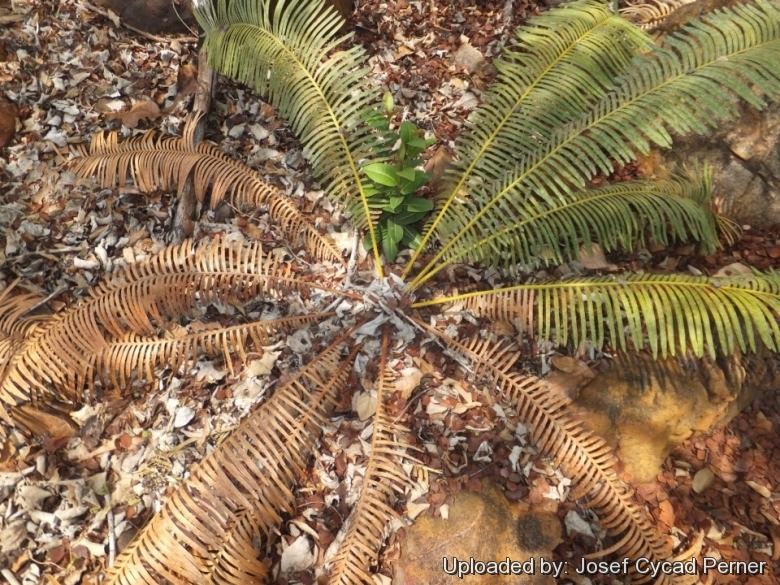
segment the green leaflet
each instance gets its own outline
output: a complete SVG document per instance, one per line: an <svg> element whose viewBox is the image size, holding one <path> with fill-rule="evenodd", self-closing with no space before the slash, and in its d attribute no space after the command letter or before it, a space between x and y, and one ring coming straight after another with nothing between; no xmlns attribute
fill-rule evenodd
<svg viewBox="0 0 780 585"><path fill-rule="evenodd" d="M517 250L518 233L502 231L530 205L548 206L567 205L595 173L611 173L613 159L623 163L635 159L635 150L646 151L652 142L667 147L671 140L669 131L680 133L705 130L717 120L734 117L736 100L741 97L758 108L765 102L752 88L771 96L780 95L780 11L772 2L760 1L753 5L739 5L732 10L713 15L666 39L666 45L640 57L626 70L618 83L580 117L558 128L549 138L543 136L534 144L519 142L519 148L500 152L488 166L494 170L502 166L506 172L500 177L477 172L475 164L459 179L458 190L451 192L432 225L443 244L442 248L409 286L415 288L440 269L449 258L460 257L462 247L478 246L486 233L506 233L506 237L495 237L484 243L497 250ZM483 146L494 139L488 128L477 127L471 139ZM563 63L555 66L565 71L573 66Z"/></svg>
<svg viewBox="0 0 780 585"><path fill-rule="evenodd" d="M650 38L628 22L610 12L606 3L586 0L569 4L533 19L516 33L517 47L505 52L504 61L496 64L501 74L486 97L486 103L476 111L466 130L457 141L456 155L457 161L445 175L445 188L438 200L439 212L425 233L423 244L435 233L443 242L451 239L460 230L459 213L449 209L467 197L479 206L491 200L514 169L523 163L529 154L535 152L554 136L560 128L586 115L597 101L607 93L615 77L626 69L638 49L649 46ZM417 254L410 261L405 273L409 271Z"/></svg>
<svg viewBox="0 0 780 585"><path fill-rule="evenodd" d="M364 158L379 162L389 157L392 144L387 143L386 134L375 126L382 94L367 74L365 50L355 47L340 51L336 48L346 37L334 38L343 21L333 9L325 9L323 0L277 0L273 19L269 13L270 2L247 0L217 0L215 6L208 2L199 4L195 15L205 31L205 46L212 67L221 73L258 88L289 123L305 146L304 154L309 161L316 179L322 183L329 197L343 205L358 228L367 228L380 272L381 267L372 217L358 162Z"/></svg>
<svg viewBox="0 0 780 585"><path fill-rule="evenodd" d="M597 347L602 346L608 334L613 347L622 349L649 347L654 356L674 355L691 349L698 357L707 354L714 358L718 352L728 354L735 349L756 351L758 338L772 351L780 350L780 328L776 319L780 311L780 278L776 273L756 274L747 278L718 278L671 275L638 274L577 279L564 282L533 283L442 298L414 305L418 307L463 300L466 309L475 314L490 318L517 319L534 328L539 339L553 339L560 345L590 342Z"/></svg>
<svg viewBox="0 0 780 585"><path fill-rule="evenodd" d="M667 181L631 181L576 193L570 201L549 207L532 198L527 199L522 210L505 210L507 217L503 224L482 234L475 242L460 247L447 258L450 262L466 259L491 265L500 263L521 265L529 269L545 265L554 265L578 258L580 247L598 243L605 252L620 249L632 250L636 244L644 245L648 234L654 243L668 244L673 241L695 240L701 242L704 253L710 253L719 245L714 213L706 206L710 199L711 187L709 176L702 179L683 177ZM507 238L514 238L514 246L500 245Z"/></svg>

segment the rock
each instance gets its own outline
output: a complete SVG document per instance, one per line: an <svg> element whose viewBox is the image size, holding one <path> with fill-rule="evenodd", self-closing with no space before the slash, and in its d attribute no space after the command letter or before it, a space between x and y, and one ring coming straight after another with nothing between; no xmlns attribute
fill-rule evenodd
<svg viewBox="0 0 780 585"><path fill-rule="evenodd" d="M770 228L780 223L780 104L774 103L761 112L745 105L740 105L740 116L732 122L723 124L713 119L714 132L705 136L676 137L672 149L654 153L651 173L664 178L676 167L696 161L707 163L713 168L714 188L713 197L721 212L738 222L760 228ZM680 28L692 18L698 18L713 10L738 4L738 0L698 0L678 8L654 30L659 33L668 34Z"/></svg>
<svg viewBox="0 0 780 585"><path fill-rule="evenodd" d="M116 13L124 23L152 34L186 34L198 28L192 12L192 0L96 0L97 4ZM326 0L326 4L331 5L345 18L353 11L353 0ZM273 12L273 3L270 11Z"/></svg>
<svg viewBox="0 0 780 585"><path fill-rule="evenodd" d="M581 389L579 396L571 405L573 415L615 449L626 479L639 483L653 482L664 461L675 447L696 433L706 433L716 424L728 422L762 392L768 392L774 384L772 356L765 351L756 355L723 357L714 362L706 358L701 360L681 358L655 361L647 354L618 355L608 372L600 375Z"/></svg>
<svg viewBox="0 0 780 585"><path fill-rule="evenodd" d="M402 546L401 558L394 565L393 585L438 585L461 582L457 575L449 575L443 571L445 557L450 569L454 557L461 561L505 562L508 557L511 562L525 563L533 558L534 568L532 574L495 574L469 575L466 580L472 585L491 584L555 585L554 577L540 574L540 557L551 562L553 549L561 540L561 526L557 516L548 512L535 512L520 504L509 502L498 487L485 481L480 492L458 492L454 504L449 510L448 519L420 517L408 531Z"/></svg>
<svg viewBox="0 0 780 585"><path fill-rule="evenodd" d="M650 173L658 177L667 177L674 169L697 162L709 164L713 171L713 199L723 213L739 223L761 228L770 228L780 223L780 104L773 104L761 113L747 106L740 106L741 115L733 122L720 125L714 133L706 137L698 136L676 137L672 149L659 151L649 168Z"/></svg>
<svg viewBox="0 0 780 585"><path fill-rule="evenodd" d="M191 0L96 0L96 4L106 9L110 9L119 16L124 24L132 26L148 33L157 35L172 34L187 34L192 30L198 30L197 24L192 13L192 5Z"/></svg>

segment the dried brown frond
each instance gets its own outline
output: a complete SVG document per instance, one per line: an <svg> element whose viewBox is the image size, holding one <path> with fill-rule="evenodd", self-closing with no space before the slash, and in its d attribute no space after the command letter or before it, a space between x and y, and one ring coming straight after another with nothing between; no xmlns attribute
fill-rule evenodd
<svg viewBox="0 0 780 585"><path fill-rule="evenodd" d="M29 317L28 313L41 302L42 297L33 293L26 292L18 294L11 294L19 283L17 279L0 292L0 382L4 379L7 372L15 367L15 362L27 337L31 336L39 324L47 320L48 316ZM2 402L2 394L0 390L0 417L13 426L13 421Z"/></svg>
<svg viewBox="0 0 780 585"><path fill-rule="evenodd" d="M370 455L360 497L350 519L346 535L334 560L330 583L345 584L375 583L368 569L378 564L378 554L386 535L388 523L399 516L392 507L392 501L410 485L410 479L401 466L403 461L416 461L406 452L413 447L402 437L409 431L388 415L385 401L395 390L391 371L387 367L387 361L390 335L385 331L382 342L380 364L380 378L377 385L377 409L374 419Z"/></svg>
<svg viewBox="0 0 780 585"><path fill-rule="evenodd" d="M21 292L17 294L11 294L18 286L19 278L6 287L0 294L0 341L10 339L23 339L26 334L38 324L48 319L48 315L30 315L31 311L40 304L43 299L40 295L29 292ZM0 349L0 364L5 355Z"/></svg>
<svg viewBox="0 0 780 585"><path fill-rule="evenodd" d="M674 11L683 6L694 1L692 0L639 0L631 3L619 10L620 15L645 30L650 30L654 29L664 22Z"/></svg>
<svg viewBox="0 0 780 585"><path fill-rule="evenodd" d="M449 295L431 300L414 303L414 307L422 307L445 303L462 303L462 309L468 311L473 315L492 320L508 321L513 323L519 332L534 333L536 292L532 289L526 288L510 288L479 291L469 293Z"/></svg>
<svg viewBox="0 0 780 585"><path fill-rule="evenodd" d="M267 569L253 540L259 536L271 541L273 528L282 521L281 513L293 513L295 500L292 490L305 468L327 414L328 408L347 379L356 350L346 360L341 356L346 334L334 342L272 396L192 471L189 477L173 494L160 512L117 560L107 573L105 584L157 584L165 581L177 584L201 583L242 585L267 582Z"/></svg>
<svg viewBox="0 0 780 585"><path fill-rule="evenodd" d="M80 156L75 162L73 169L79 175L86 178L94 177L102 187L125 186L128 176L140 191L177 190L177 195L181 197L188 178L192 179L193 190L198 201L203 202L210 188L209 204L213 210L225 199L243 211L250 211L266 204L271 219L279 226L282 236L294 246L301 246L315 258L345 263L342 256L329 239L318 231L287 196L275 187L257 178L256 172L245 165L232 159L210 142L194 142L195 123L191 119L186 126L182 137L164 136L154 131L120 142L117 133L95 134L88 150L79 152Z"/></svg>
<svg viewBox="0 0 780 585"><path fill-rule="evenodd" d="M476 338L465 344L448 337L436 329L418 321L421 325L441 339L453 350L467 357L473 365L477 377L498 388L516 409L519 417L529 427L529 435L539 449L549 457L576 486L569 496L573 499L587 498L586 504L597 511L601 519L601 525L618 540L615 545L592 556L596 557L617 553L634 559L644 557L654 562L669 560L672 551L667 538L659 532L647 517L645 511L634 501L632 489L617 476L614 467L615 460L611 450L601 438L589 432L567 414L568 399L550 393L542 380L513 371L513 367L519 357L519 351L514 344ZM656 584L682 583L670 575L663 575ZM636 583L646 582L651 578L641 575L631 575Z"/></svg>
<svg viewBox="0 0 780 585"><path fill-rule="evenodd" d="M125 384L133 375L153 376L154 367L165 362L176 367L196 358L199 353L214 354L236 352L243 356L243 346L249 338L262 345L268 345L281 331L288 331L327 315L316 314L294 318L262 321L166 339L168 322L212 304L240 304L251 299L283 299L295 294L327 289L303 281L292 274L289 267L264 254L259 244L234 243L218 238L197 247L191 242L173 247L128 268L94 289L88 298L39 327L14 346L0 381L0 399L12 405L30 400L36 407L54 399L67 401L77 405L94 396L94 377L100 373L115 383Z"/></svg>
<svg viewBox="0 0 780 585"><path fill-rule="evenodd" d="M249 323L189 334L173 339L151 339L131 334L126 340L111 343L109 347L97 356L95 368L101 378L106 379L115 387L124 388L136 375L149 380L154 379L154 368L165 365L175 372L196 362L200 355L216 356L222 354L225 358L225 363L231 375L235 375L228 354L236 354L244 363L247 359L244 350L248 339L252 339L256 347L267 346L278 341L280 333L293 331L303 328L308 324L335 315L332 311Z"/></svg>

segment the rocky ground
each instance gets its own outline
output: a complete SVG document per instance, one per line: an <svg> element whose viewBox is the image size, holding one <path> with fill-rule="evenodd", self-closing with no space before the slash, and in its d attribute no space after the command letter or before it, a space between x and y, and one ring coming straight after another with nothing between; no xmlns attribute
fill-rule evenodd
<svg viewBox="0 0 780 585"><path fill-rule="evenodd" d="M171 193L140 193L131 186L102 190L67 169L72 153L100 130L118 130L125 138L151 128L179 133L194 91L197 50L192 33L180 33L155 41L119 27L80 0L0 0L0 219L0 290L19 277L27 289L46 295L54 312L79 298L105 275L162 249L169 240L173 201ZM183 475L266 391L249 372L232 378L220 360L202 360L184 378L175 375L138 390L138 398L117 400L81 413L81 420L99 421L99 430L63 442L49 439L30 443L17 434L0 449L0 576L7 583L96 583L111 554L122 549ZM445 515L457 492L479 490L487 480L499 484L510 501L531 502L558 516L564 528L555 558L572 561L597 548L603 536L590 513L564 497L567 481L523 439L522 425L499 401L452 377L432 350L421 360L419 343L411 342L403 375L426 393L407 393L409 418L427 466L441 472L421 484L415 514ZM393 94L402 114L439 140L425 157L435 173L495 73L490 64L515 26L545 7L531 2L399 1L364 0L349 20L357 41L369 51L374 72ZM721 576L712 582L775 583L780 572L780 456L776 429L780 427L780 400L770 393L725 427L685 443L671 455L655 482L640 487L638 495L653 511L654 522L684 543L700 532L705 536L703 553L727 560L768 561L765 575ZM205 135L327 222L338 241L350 242L345 220L320 197L295 139L271 107L246 87L221 79ZM724 269L776 269L780 263L780 231L746 229L740 240L711 256L700 257L692 245L646 250L594 260L601 270L627 269L712 274ZM320 555L333 540L347 513L345 481L332 486L315 468L299 501L301 511L337 501L317 520L303 513L284 527L285 545L272 552L275 565L297 566L295 540L305 533L317 533ZM363 403L357 400L354 416L345 416L326 432L322 456L350 478L360 471ZM198 228L204 233L235 232L249 238L265 236L262 217L235 216L229 209L205 214ZM254 367L259 371L283 365L289 355L282 349ZM278 582L312 582L311 572L278 572ZM552 371L566 382L570 363L551 360ZM603 356L574 356L597 373ZM384 553L386 560L399 556L399 541L394 536ZM613 583L611 577L577 577L575 583ZM617 170L616 177L630 177L642 172L641 165ZM543 362L532 354L527 366L539 373ZM442 275L441 287L463 274ZM582 269L564 265L559 272Z"/></svg>

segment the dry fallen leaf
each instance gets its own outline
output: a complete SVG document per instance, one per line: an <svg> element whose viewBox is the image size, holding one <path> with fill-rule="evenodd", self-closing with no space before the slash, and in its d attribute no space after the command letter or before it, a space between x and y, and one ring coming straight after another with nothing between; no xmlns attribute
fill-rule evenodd
<svg viewBox="0 0 780 585"><path fill-rule="evenodd" d="M578 367L581 362L573 357L567 356L552 356L551 361L552 365L557 369L565 373L571 373L575 371Z"/></svg>
<svg viewBox="0 0 780 585"><path fill-rule="evenodd" d="M305 570L312 566L316 558L311 546L308 537L301 536L283 550L281 557L281 572L292 572Z"/></svg>
<svg viewBox="0 0 780 585"><path fill-rule="evenodd" d="M772 536L773 549L772 560L776 561L780 560L780 529L776 525L771 527L770 526L771 538Z"/></svg>
<svg viewBox="0 0 780 585"><path fill-rule="evenodd" d="M768 488L751 480L747 480L745 483L764 498L771 498L772 494L771 490Z"/></svg>
<svg viewBox="0 0 780 585"><path fill-rule="evenodd" d="M107 12L107 16L117 28L121 28L121 20L119 16L113 11L110 8Z"/></svg>
<svg viewBox="0 0 780 585"><path fill-rule="evenodd" d="M400 392L404 399L408 399L412 392L419 384L423 374L418 368L406 368L401 373L401 377L396 380L395 387L398 392Z"/></svg>
<svg viewBox="0 0 780 585"><path fill-rule="evenodd" d="M78 428L70 419L63 414L52 412L48 412L34 408L31 404L24 404L14 407L14 416L18 419L24 419L26 425L35 430L38 435L47 435L53 438L73 437L78 434Z"/></svg>
<svg viewBox="0 0 780 585"><path fill-rule="evenodd" d="M141 119L156 120L161 114L159 107L153 100L139 100L132 106L130 110L126 112L110 113L106 114L106 118L111 119L121 119L123 125L129 128L136 128Z"/></svg>
<svg viewBox="0 0 780 585"><path fill-rule="evenodd" d="M403 57L414 53L414 49L410 48L405 45L401 45L397 51L393 55L396 60L403 58Z"/></svg>
<svg viewBox="0 0 780 585"><path fill-rule="evenodd" d="M375 414L377 406L377 397L375 392L367 391L354 395L352 402L353 409L357 414L360 420L362 421L366 420Z"/></svg>
<svg viewBox="0 0 780 585"><path fill-rule="evenodd" d="M579 260L583 267L587 269L593 270L616 269L616 266L607 262L602 248L597 244L593 244L592 243L590 253L585 246L581 247L579 254Z"/></svg>
<svg viewBox="0 0 780 585"><path fill-rule="evenodd" d="M99 113L111 113L113 114L119 111L125 107L125 103L123 100L114 98L101 98L94 104L93 110Z"/></svg>
<svg viewBox="0 0 780 585"><path fill-rule="evenodd" d="M190 63L186 63L180 67L177 76L177 88L178 94L193 93L197 87L197 78L198 72L197 67Z"/></svg>
<svg viewBox="0 0 780 585"><path fill-rule="evenodd" d="M6 100L0 99L0 148L4 147L10 143L15 133L16 127L16 121L18 114L18 110L15 104Z"/></svg>
<svg viewBox="0 0 780 585"><path fill-rule="evenodd" d="M431 158L425 163L424 168L425 172L429 173L431 177L428 184L433 188L437 187L441 180L444 172L453 160L453 156L449 152L444 146L439 146L436 150Z"/></svg>
<svg viewBox="0 0 780 585"><path fill-rule="evenodd" d="M0 470L2 470L2 464L10 462L17 452L16 448L11 441L3 441L0 445Z"/></svg>
<svg viewBox="0 0 780 585"><path fill-rule="evenodd" d="M744 275L749 275L753 273L752 269L744 264L739 262L735 262L719 269L713 276L718 277L726 277Z"/></svg>
<svg viewBox="0 0 780 585"><path fill-rule="evenodd" d="M270 374L273 368L275 363L281 352L276 352L266 351L260 359L251 361L247 366L247 374L251 376L262 376Z"/></svg>
<svg viewBox="0 0 780 585"><path fill-rule="evenodd" d="M675 526L675 515L673 506L669 500L665 500L660 502L659 502L657 510L658 510L658 519L662 522L668 526Z"/></svg>

